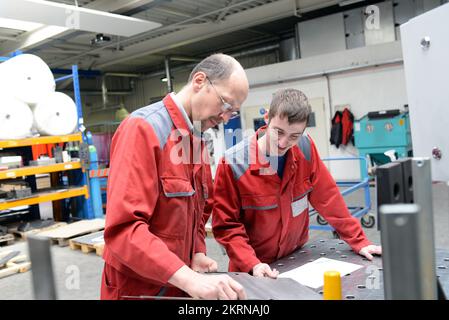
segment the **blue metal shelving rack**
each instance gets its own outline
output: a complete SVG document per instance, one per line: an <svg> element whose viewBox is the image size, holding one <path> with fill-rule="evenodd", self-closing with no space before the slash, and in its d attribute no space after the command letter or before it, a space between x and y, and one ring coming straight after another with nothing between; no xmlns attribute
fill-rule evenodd
<svg viewBox="0 0 449 320"><path fill-rule="evenodd" d="M72 65L72 73L55 79L55 83L62 81L72 78L74 93L75 103L77 108L78 118L78 129L82 134L83 139L83 143L88 144L88 140L85 133L84 121L82 111L82 107L80 89L79 82L78 65ZM92 202L90 197L89 199L82 199L83 205L83 213L82 217L86 219L91 219L95 218ZM88 170L84 170L80 178L82 184L87 185L90 194L91 189Z"/></svg>
<svg viewBox="0 0 449 320"><path fill-rule="evenodd" d="M55 82L58 82L72 78L74 93L75 103L77 108L78 118L78 131L82 133L83 143L88 143L86 135L84 132L85 131L84 122L82 111L81 95L80 92L79 80L78 65L72 65L71 72L64 76L57 78L55 78ZM81 218L90 219L95 218L93 207L90 197L89 199L81 198L83 210ZM86 185L88 189L90 195L90 189L89 170L84 170L84 172L80 172L79 180L81 185ZM22 51L16 51L7 57L0 57L0 63L8 60L23 53Z"/></svg>

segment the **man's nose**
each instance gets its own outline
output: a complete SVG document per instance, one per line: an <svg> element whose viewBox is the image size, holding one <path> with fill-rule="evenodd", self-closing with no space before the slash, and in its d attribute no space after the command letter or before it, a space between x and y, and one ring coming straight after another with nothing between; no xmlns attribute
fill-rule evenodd
<svg viewBox="0 0 449 320"><path fill-rule="evenodd" d="M279 139L279 143L278 144L280 148L286 148L288 144L288 139L284 137Z"/></svg>
<svg viewBox="0 0 449 320"><path fill-rule="evenodd" d="M222 118L224 123L226 123L230 120L231 116L231 114L229 113L222 113L220 116L220 118Z"/></svg>

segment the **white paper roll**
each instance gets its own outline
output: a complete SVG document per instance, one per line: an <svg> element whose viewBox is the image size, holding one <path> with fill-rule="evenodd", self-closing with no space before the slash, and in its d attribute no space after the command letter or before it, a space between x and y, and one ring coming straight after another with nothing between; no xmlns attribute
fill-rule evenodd
<svg viewBox="0 0 449 320"><path fill-rule="evenodd" d="M38 102L34 108L34 119L37 130L44 135L64 135L73 133L76 129L78 118L76 105L72 99L66 94L59 92L53 92L47 96L44 100Z"/></svg>
<svg viewBox="0 0 449 320"><path fill-rule="evenodd" d="M21 54L10 59L0 64L0 87L2 91L6 92L28 104L34 104L41 100L50 93L55 91L55 81L52 72L48 66L40 57L30 54Z"/></svg>
<svg viewBox="0 0 449 320"><path fill-rule="evenodd" d="M20 139L25 138L31 135L31 130L33 123L33 115L28 105L21 101L4 93L0 93L0 139L4 140L11 139Z"/></svg>

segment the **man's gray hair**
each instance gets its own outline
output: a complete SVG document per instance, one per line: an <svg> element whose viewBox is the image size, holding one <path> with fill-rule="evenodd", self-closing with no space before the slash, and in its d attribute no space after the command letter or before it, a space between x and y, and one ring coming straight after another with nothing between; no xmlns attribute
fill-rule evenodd
<svg viewBox="0 0 449 320"><path fill-rule="evenodd" d="M225 80L229 78L232 73L237 67L241 67L237 60L230 56L225 54L217 53L218 54L213 54L204 59L196 65L190 74L188 82L192 81L194 75L198 72L204 72L208 78L212 81L216 81Z"/></svg>
<svg viewBox="0 0 449 320"><path fill-rule="evenodd" d="M281 118L287 117L289 124L300 122L307 122L311 111L311 107L306 96L302 91L295 89L287 88L289 89L281 89L276 92L273 96L269 111L268 116L269 121L277 115Z"/></svg>

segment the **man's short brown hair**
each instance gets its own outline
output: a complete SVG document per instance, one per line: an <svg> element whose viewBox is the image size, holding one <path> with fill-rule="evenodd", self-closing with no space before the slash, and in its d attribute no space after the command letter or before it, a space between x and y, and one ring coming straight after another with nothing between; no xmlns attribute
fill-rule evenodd
<svg viewBox="0 0 449 320"><path fill-rule="evenodd" d="M270 106L268 117L269 121L277 115L281 118L287 117L289 124L300 122L307 122L311 112L311 108L307 98L305 94L301 91L296 89L289 88L287 89L281 89L276 92L273 96Z"/></svg>

